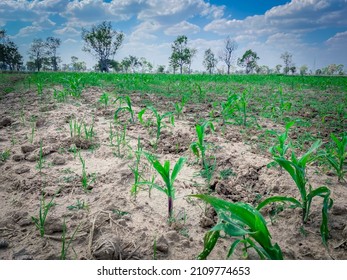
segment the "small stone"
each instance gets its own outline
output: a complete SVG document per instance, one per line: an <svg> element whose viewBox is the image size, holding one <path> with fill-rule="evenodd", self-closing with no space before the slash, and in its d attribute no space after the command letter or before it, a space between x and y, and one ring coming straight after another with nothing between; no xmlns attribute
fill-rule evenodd
<svg viewBox="0 0 347 280"><path fill-rule="evenodd" d="M164 237L162 234L159 239L156 242L156 249L161 252L166 254L167 252L168 254L169 245L168 247L168 242Z"/></svg>
<svg viewBox="0 0 347 280"><path fill-rule="evenodd" d="M53 159L53 164L56 165L63 165L67 162L66 161L64 157L59 155L55 155Z"/></svg>
<svg viewBox="0 0 347 280"><path fill-rule="evenodd" d="M17 155L13 155L12 160L18 162L24 160L25 156L24 158L24 155L15 154Z"/></svg>
<svg viewBox="0 0 347 280"><path fill-rule="evenodd" d="M50 235L50 234L57 233L61 233L63 230L62 222L58 219L56 218L51 218L45 222L48 223L45 226L45 232Z"/></svg>
<svg viewBox="0 0 347 280"><path fill-rule="evenodd" d="M18 221L18 225L22 227L25 227L31 225L33 223L32 219L31 219L28 217L24 217Z"/></svg>
<svg viewBox="0 0 347 280"><path fill-rule="evenodd" d="M45 119L38 119L36 122L36 127L38 128L43 127L45 123Z"/></svg>
<svg viewBox="0 0 347 280"><path fill-rule="evenodd" d="M118 224L122 226L126 226L127 224L125 219L119 219L118 222Z"/></svg>
<svg viewBox="0 0 347 280"><path fill-rule="evenodd" d="M20 166L15 169L14 170L16 174L22 174L30 171L30 167L26 166L27 165L24 165Z"/></svg>
<svg viewBox="0 0 347 280"><path fill-rule="evenodd" d="M37 161L38 157L35 153L32 153L28 155L25 157L26 160L30 162L34 162Z"/></svg>
<svg viewBox="0 0 347 280"><path fill-rule="evenodd" d="M35 150L36 149L35 146L31 145L23 145L22 147L21 145L21 149L24 154L30 153L31 152Z"/></svg>
<svg viewBox="0 0 347 280"><path fill-rule="evenodd" d="M0 249L4 249L8 248L9 244L6 240L2 239L0 241Z"/></svg>
<svg viewBox="0 0 347 280"><path fill-rule="evenodd" d="M200 221L199 224L202 228L209 228L213 226L214 225L214 221L210 218L205 216L203 216Z"/></svg>

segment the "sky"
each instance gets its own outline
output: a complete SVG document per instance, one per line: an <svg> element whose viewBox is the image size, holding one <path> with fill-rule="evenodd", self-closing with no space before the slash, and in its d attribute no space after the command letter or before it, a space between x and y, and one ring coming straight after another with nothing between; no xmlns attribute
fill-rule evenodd
<svg viewBox="0 0 347 280"><path fill-rule="evenodd" d="M209 47L217 55L223 47L225 39L229 36L239 45L235 53L235 67L237 58L242 56L246 50L251 49L257 53L260 58L258 64L273 68L278 64L283 64L281 54L287 51L293 55L293 62L298 67L306 65L313 70L332 64L344 64L347 70L347 0L238 0L102 0L76 0L72 1L60 0L0 0L0 28L5 29L10 37L18 46L26 62L28 58L27 52L34 38L45 39L50 36L60 38L62 43L58 51L63 63L71 63L71 56L76 56L91 68L98 61L88 53L82 51L83 43L81 36L82 28L88 29L104 21L111 21L113 29L124 32L125 40L113 59L120 60L129 55L144 57L154 65L168 65L168 59L171 53L171 45L178 35L187 35L188 45L198 50L192 65L193 70L203 70L203 54ZM218 67L222 69L223 63L219 62Z"/></svg>

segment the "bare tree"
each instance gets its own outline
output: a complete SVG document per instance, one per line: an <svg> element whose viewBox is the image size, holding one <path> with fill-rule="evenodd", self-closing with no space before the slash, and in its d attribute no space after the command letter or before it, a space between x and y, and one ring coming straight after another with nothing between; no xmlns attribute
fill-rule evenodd
<svg viewBox="0 0 347 280"><path fill-rule="evenodd" d="M229 35L225 40L224 43L224 47L219 53L219 59L225 63L227 67L227 74L230 74L230 69L232 64L234 60L234 53L238 47L237 43L234 40L233 41Z"/></svg>
<svg viewBox="0 0 347 280"><path fill-rule="evenodd" d="M281 54L280 58L283 59L284 65L284 66L283 70L285 74L288 74L290 70L291 67L293 67L292 62L292 54L286 51L282 54Z"/></svg>

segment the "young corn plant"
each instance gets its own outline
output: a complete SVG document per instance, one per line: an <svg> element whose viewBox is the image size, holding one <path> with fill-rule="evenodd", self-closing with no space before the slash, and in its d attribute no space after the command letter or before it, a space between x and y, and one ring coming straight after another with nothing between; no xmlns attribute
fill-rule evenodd
<svg viewBox="0 0 347 280"><path fill-rule="evenodd" d="M71 138L77 136L75 137L80 137L81 135L82 127L83 123L79 123L76 119L70 119L69 122L70 134Z"/></svg>
<svg viewBox="0 0 347 280"><path fill-rule="evenodd" d="M344 181L345 182L344 176L347 171L344 169L344 165L347 165L347 134L344 134L340 141L332 132L331 137L332 139L335 144L335 149L332 149L327 153L326 158L331 166L334 168L338 177L338 182Z"/></svg>
<svg viewBox="0 0 347 280"><path fill-rule="evenodd" d="M140 142L140 138L138 137L137 149L135 152L135 162L134 166L129 166L131 170L134 175L134 184L133 184L131 189L131 193L134 197L135 201L136 199L136 197L139 190L138 187L139 187L140 179L142 179L142 176L140 170L140 164L142 152L142 147Z"/></svg>
<svg viewBox="0 0 347 280"><path fill-rule="evenodd" d="M301 158L297 158L294 152L292 151L291 160L288 160L280 156L274 156L274 160L285 170L287 171L294 181L300 193L301 201L293 197L281 196L274 196L266 199L259 203L256 210L259 210L268 204L277 202L286 203L291 203L294 207L298 207L302 209L302 223L306 224L309 217L311 204L314 197L318 196L323 198L322 215L322 220L320 228L321 237L324 245L326 245L329 233L328 228L328 210L333 206L333 201L330 197L330 190L325 186L318 187L317 189L312 189L311 184L307 189L306 169L307 165L318 158L314 154L321 145L321 141L317 140Z"/></svg>
<svg viewBox="0 0 347 280"><path fill-rule="evenodd" d="M66 80L68 84L68 90L71 96L75 97L76 98L80 98L82 93L83 87L84 87L82 81L82 77L72 76L66 79Z"/></svg>
<svg viewBox="0 0 347 280"><path fill-rule="evenodd" d="M237 94L229 94L228 99L220 104L221 108L220 114L222 119L222 125L224 125L229 122L227 121L235 117L235 113L238 109L238 102L239 98Z"/></svg>
<svg viewBox="0 0 347 280"><path fill-rule="evenodd" d="M279 101L279 106L273 105L271 109L273 117L274 116L278 116L280 119L281 121L283 118L284 112L289 111L290 111L291 107L292 107L292 103L288 101L285 101L283 94L283 90L282 87L279 87L278 91Z"/></svg>
<svg viewBox="0 0 347 280"><path fill-rule="evenodd" d="M45 224L47 216L49 211L55 204L53 201L54 200L54 196L47 204L46 202L43 195L42 196L40 201L39 216L37 217L31 217L37 229L39 230L41 238L42 237L44 237L45 233Z"/></svg>
<svg viewBox="0 0 347 280"><path fill-rule="evenodd" d="M85 138L86 140L90 140L91 141L95 135L94 128L94 117L91 125L91 126L88 127L85 123L83 123L84 131Z"/></svg>
<svg viewBox="0 0 347 280"><path fill-rule="evenodd" d="M194 154L197 158L201 158L202 162L202 166L204 169L208 167L208 164L206 158L206 154L207 146L204 140L205 136L205 131L209 126L212 131L214 131L214 127L211 121L206 121L201 125L196 125L196 131L198 140L195 142L191 143L190 148Z"/></svg>
<svg viewBox="0 0 347 280"><path fill-rule="evenodd" d="M108 107L110 101L109 94L105 92L100 96L100 98L98 102L103 105L105 109Z"/></svg>
<svg viewBox="0 0 347 280"><path fill-rule="evenodd" d="M170 161L166 160L163 165L152 155L145 153L145 155L148 160L153 167L158 173L161 177L165 184L165 186L161 186L153 182L145 182L145 184L148 184L158 190L166 194L168 198L168 219L170 223L173 219L173 208L174 210L173 202L175 198L175 193L174 182L178 174L181 170L187 158L182 157L177 161L170 175Z"/></svg>
<svg viewBox="0 0 347 280"><path fill-rule="evenodd" d="M118 119L118 114L122 111L127 111L129 112L131 117L130 120L131 123L134 123L134 112L132 108L132 104L131 100L129 96L126 96L124 97L121 96L117 98L113 103L115 103L119 100L121 105L123 100L124 102L125 100L126 106L119 105L121 106L115 111L114 116L115 121L119 120Z"/></svg>
<svg viewBox="0 0 347 280"><path fill-rule="evenodd" d="M155 115L156 121L157 130L156 135L156 143L155 143L157 146L160 137L161 131L161 129L165 126L163 123L163 119L165 118L169 118L170 121L173 126L174 126L174 116L172 112L168 112L161 115L158 112L154 107L150 106L148 106L148 107L141 110L138 114L139 120L141 124L144 124L143 116L147 109L153 112L154 117Z"/></svg>
<svg viewBox="0 0 347 280"><path fill-rule="evenodd" d="M71 244L74 239L77 232L80 226L81 225L78 225L70 238L68 242L66 239L67 239L66 234L67 229L65 220L64 218L63 224L62 241L62 245L60 259L62 260L66 260L67 256L68 250L69 249ZM73 252L74 250L75 255L77 255L74 249L72 248Z"/></svg>
<svg viewBox="0 0 347 280"><path fill-rule="evenodd" d="M175 110L175 114L177 117L178 120L182 114L183 109L187 101L185 97L182 97L181 101L179 102L175 102L174 105Z"/></svg>
<svg viewBox="0 0 347 280"><path fill-rule="evenodd" d="M80 153L79 156L82 166L82 174L81 178L82 188L85 192L90 192L91 190L90 186L96 179L94 174L91 175L87 174L86 170L86 166L85 161L82 157Z"/></svg>
<svg viewBox="0 0 347 280"><path fill-rule="evenodd" d="M221 236L221 232L228 236L237 238L231 245L228 252L227 257L228 258L232 255L239 244L243 244L243 252L245 257L249 256L247 252L251 248L255 250L261 259L279 260L283 260L282 252L277 242L273 245L271 241L271 236L264 219L261 213L248 204L240 202L234 203L210 196L208 195L198 194L189 196L200 199L209 204L214 208L219 215L219 221L212 229L205 234L204 241L204 250L198 255L197 259L202 260L207 258L214 248L218 240Z"/></svg>
<svg viewBox="0 0 347 280"><path fill-rule="evenodd" d="M109 138L111 147L115 147L117 149L114 151L114 155L119 158L120 158L124 157L124 153L121 151L124 149L128 147L129 147L129 142L126 137L126 132L127 126L123 124L123 128L115 131L114 132L110 123ZM115 143L114 141L115 139Z"/></svg>

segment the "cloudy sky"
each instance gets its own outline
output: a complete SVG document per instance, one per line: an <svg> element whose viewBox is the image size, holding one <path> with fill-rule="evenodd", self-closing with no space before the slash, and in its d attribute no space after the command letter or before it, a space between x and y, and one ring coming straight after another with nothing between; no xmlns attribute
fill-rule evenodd
<svg viewBox="0 0 347 280"><path fill-rule="evenodd" d="M178 35L187 35L190 46L197 49L198 53L193 64L193 69L203 70L202 62L204 50L210 48L217 54L222 47L225 37L230 36L239 44L235 57L240 57L248 49L255 51L260 58L259 64L273 67L277 64L284 64L280 58L281 53L287 51L293 54L293 62L299 67L305 63L311 69L316 69L332 63L347 65L347 0L230 0L76 0L72 1L60 0L0 0L0 27L5 29L13 41L18 45L23 56L27 58L27 51L33 38L59 37L62 41L59 53L65 63L69 63L72 55L86 61L89 68L96 63L93 57L82 51L81 29L110 20L114 29L125 33L125 41L114 59L119 60L128 55L144 57L155 65L167 65L172 43Z"/></svg>

